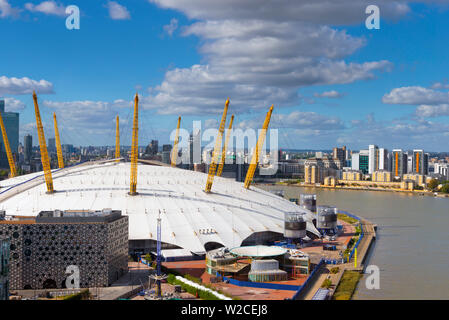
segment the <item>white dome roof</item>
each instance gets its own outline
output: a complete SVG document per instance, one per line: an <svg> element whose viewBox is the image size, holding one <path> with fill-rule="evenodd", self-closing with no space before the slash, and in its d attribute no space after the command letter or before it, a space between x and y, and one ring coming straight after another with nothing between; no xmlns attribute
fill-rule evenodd
<svg viewBox="0 0 449 320"><path fill-rule="evenodd" d="M129 216L129 240L157 239L157 218L160 211L162 222L162 241L196 252L205 252L204 245L209 242L218 242L229 248L240 246L243 240L255 232L269 231L283 233L284 212L308 212L295 204L271 193L253 187L249 190L243 189L243 184L230 179L215 177L211 194L203 192L208 174L175 168L138 164L137 190L139 194L135 196L128 196L129 187L130 163L121 163L109 162L97 164L84 164L53 171L54 194L46 194L46 186L43 179L43 172L35 173L6 180L0 182L0 209L5 210L7 215L35 216L42 210L100 210L106 208L121 210L123 214Z"/></svg>

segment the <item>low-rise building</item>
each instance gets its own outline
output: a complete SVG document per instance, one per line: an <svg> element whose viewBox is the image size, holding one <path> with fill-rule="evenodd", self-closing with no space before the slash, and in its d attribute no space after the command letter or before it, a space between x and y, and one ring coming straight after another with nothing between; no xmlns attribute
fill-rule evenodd
<svg viewBox="0 0 449 320"><path fill-rule="evenodd" d="M410 191L414 190L416 184L414 180L403 180L401 183L401 189L404 190L408 190Z"/></svg>
<svg viewBox="0 0 449 320"><path fill-rule="evenodd" d="M393 181L393 177L391 172L383 170L379 171L377 171L373 172L372 177L372 181L375 182L391 182Z"/></svg>
<svg viewBox="0 0 449 320"><path fill-rule="evenodd" d="M115 211L108 209L98 211L41 211L37 217L7 216L0 222L0 239L10 238L10 289L28 289L66 288L67 268L72 265L79 269L80 288L109 286L127 271L128 257L128 216L122 216L121 211Z"/></svg>
<svg viewBox="0 0 449 320"><path fill-rule="evenodd" d="M326 186L335 187L337 184L337 179L335 177L329 176L324 179L324 185Z"/></svg>
<svg viewBox="0 0 449 320"><path fill-rule="evenodd" d="M425 187L426 185L426 176L421 174L407 174L403 175L403 180L410 180L414 181L417 186L420 186Z"/></svg>
<svg viewBox="0 0 449 320"><path fill-rule="evenodd" d="M342 176L342 180L349 181L361 181L363 176L361 172L357 171L344 171Z"/></svg>

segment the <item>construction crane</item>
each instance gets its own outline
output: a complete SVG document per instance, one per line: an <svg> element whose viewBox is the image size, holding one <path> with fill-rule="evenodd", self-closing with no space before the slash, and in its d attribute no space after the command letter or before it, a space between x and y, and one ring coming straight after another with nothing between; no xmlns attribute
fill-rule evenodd
<svg viewBox="0 0 449 320"><path fill-rule="evenodd" d="M116 162L119 162L120 154L120 142L119 125L119 117L117 114L116 121L116 141L115 154Z"/></svg>
<svg viewBox="0 0 449 320"><path fill-rule="evenodd" d="M131 165L130 184L130 188L129 195L136 195L137 193L136 189L137 185L137 170L138 148L138 102L139 100L137 92L134 101L134 110L133 129L132 138L131 161Z"/></svg>
<svg viewBox="0 0 449 320"><path fill-rule="evenodd" d="M35 112L36 122L38 133L39 142L41 157L42 166L43 166L45 180L47 188L47 193L50 194L54 192L52 176L49 158L48 155L45 137L38 105L36 93L33 90L33 97Z"/></svg>
<svg viewBox="0 0 449 320"><path fill-rule="evenodd" d="M179 117L178 120L177 126L175 139L173 148L172 152L171 161L171 165L172 167L176 167L178 154L179 133L180 127L181 117Z"/></svg>
<svg viewBox="0 0 449 320"><path fill-rule="evenodd" d="M62 151L61 142L58 127L57 122L56 115L57 114L53 113L54 124L55 134L55 139L57 151L58 165L60 169L64 168L64 163Z"/></svg>
<svg viewBox="0 0 449 320"><path fill-rule="evenodd" d="M228 107L229 105L229 98L228 98L225 103L225 107L223 112L221 121L218 134L216 140L214 149L211 163L209 167L209 172L206 184L205 191L206 193L210 193L211 191L214 178L216 170L219 153L219 150L221 150L222 142L222 138L225 126L226 119Z"/></svg>
<svg viewBox="0 0 449 320"><path fill-rule="evenodd" d="M0 123L4 144L4 145L8 160L10 169L10 177L14 177L17 176L17 173L14 159L11 151L9 142L7 134L1 113L0 114Z"/></svg>
<svg viewBox="0 0 449 320"><path fill-rule="evenodd" d="M231 117L228 130L226 134L226 136L223 148L220 164L219 164L216 175L219 177L222 175L223 168L224 166L227 149L229 143L230 135L232 128L234 117L234 113Z"/></svg>
<svg viewBox="0 0 449 320"><path fill-rule="evenodd" d="M259 160L259 153L262 149L265 141L266 133L268 128L272 113L273 109L273 105L272 105L269 110L264 121L262 131L258 139L255 152L253 154L249 168L245 179L244 186L248 190L253 179Z"/></svg>

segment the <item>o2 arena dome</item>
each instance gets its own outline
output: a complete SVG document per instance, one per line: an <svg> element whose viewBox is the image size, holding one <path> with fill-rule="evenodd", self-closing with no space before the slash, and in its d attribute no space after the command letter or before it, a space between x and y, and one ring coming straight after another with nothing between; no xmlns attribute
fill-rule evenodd
<svg viewBox="0 0 449 320"><path fill-rule="evenodd" d="M130 251L138 251L147 252L155 249L157 236L157 219L160 215L162 223L162 249L181 248L196 254L203 254L207 251L223 246L231 248L247 245L263 244L268 241L281 239L284 231L284 214L291 212L304 213L307 221L307 231L312 234L320 235L311 222L312 213L285 199L254 187L245 190L243 184L230 179L215 177L212 192L208 194L203 191L207 180L207 174L170 167L138 164L137 196L128 196L130 175L130 163L108 161L95 163L87 163L52 171L55 194L46 194L46 188L43 172L34 173L5 180L0 182L0 209L5 210L6 216L37 216L41 211L52 210L101 210L107 208L118 210L129 217L129 239Z"/></svg>

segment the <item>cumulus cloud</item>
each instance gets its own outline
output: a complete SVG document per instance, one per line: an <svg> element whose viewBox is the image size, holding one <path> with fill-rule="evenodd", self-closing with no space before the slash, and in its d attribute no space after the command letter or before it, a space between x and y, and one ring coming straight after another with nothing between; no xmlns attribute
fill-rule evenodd
<svg viewBox="0 0 449 320"><path fill-rule="evenodd" d="M9 0L0 0L0 18L8 18L6 17L16 16L19 12L19 10L15 8L14 9L8 1Z"/></svg>
<svg viewBox="0 0 449 320"><path fill-rule="evenodd" d="M445 81L440 82L436 82L431 85L430 88L435 89L449 89L449 84L446 79Z"/></svg>
<svg viewBox="0 0 449 320"><path fill-rule="evenodd" d="M349 0L340 0L336 1L322 0L303 0L299 1L281 0L271 1L249 0L235 0L221 1L199 0L149 0L149 2L154 3L163 8L178 10L186 14L189 18L196 19L221 20L232 19L238 20L255 19L278 21L302 21L314 23L332 24L333 25L340 24L344 25L364 22L366 18L365 12L365 8L373 2L369 0L361 0L357 1ZM410 11L407 1L401 0L396 1L386 0L378 0L375 4L379 6L383 17L389 19L395 19L403 16Z"/></svg>
<svg viewBox="0 0 449 320"><path fill-rule="evenodd" d="M171 37L178 27L178 20L174 18L173 17L170 21L170 24L166 25L163 26L163 30Z"/></svg>
<svg viewBox="0 0 449 320"><path fill-rule="evenodd" d="M16 95L31 94L34 90L38 93L53 93L53 84L45 80L41 80L37 81L29 78L28 77L18 78L13 77L9 78L5 76L0 76L0 94L9 94Z"/></svg>
<svg viewBox="0 0 449 320"><path fill-rule="evenodd" d="M416 114L418 117L433 118L445 116L449 116L449 104L444 104L440 105L422 105L418 106L416 110Z"/></svg>
<svg viewBox="0 0 449 320"><path fill-rule="evenodd" d="M362 38L350 36L345 30L339 30L326 26L303 21L297 17L293 19L288 10L274 10L273 15L265 16L260 10L260 1L238 1L233 8L234 14L221 16L221 8L230 9L220 3L195 1L181 2L174 1L156 2L161 7L178 9L191 17L201 20L183 28L182 35L198 37L201 41L199 51L204 57L204 63L185 68L176 68L168 71L162 83L150 90L151 94L145 100L145 107L157 109L160 114L178 113L185 108L186 112L195 114L220 112L224 100L229 96L233 107L244 112L267 107L273 103L277 106L294 106L300 103L299 88L314 85L345 84L360 80L373 79L378 71L389 71L392 65L386 60L357 63L348 63L344 59L363 46L366 41ZM276 1L265 1L263 7L283 7ZM288 7L296 7L295 3L290 3ZM283 19L277 19L282 15Z"/></svg>
<svg viewBox="0 0 449 320"><path fill-rule="evenodd" d="M129 107L133 106L131 101L121 100L116 100L112 102L96 101L92 101L88 100L84 101L72 101L62 102L43 100L42 105L55 111L60 119L65 122L69 129L75 129L107 126L109 128L111 124L109 120L113 120L121 109ZM98 119L104 119L104 121L98 121Z"/></svg>
<svg viewBox="0 0 449 320"><path fill-rule="evenodd" d="M65 11L66 7L62 4L61 3L57 3L54 1L44 1L37 5L36 5L32 3L26 3L24 8L31 12L37 12L49 15L53 15L62 17L66 15Z"/></svg>
<svg viewBox="0 0 449 320"><path fill-rule="evenodd" d="M338 92L334 90L330 90L332 91L328 91L320 93L315 93L314 96L316 97L333 98L339 98L343 97L343 94Z"/></svg>
<svg viewBox="0 0 449 320"><path fill-rule="evenodd" d="M0 100L4 100L5 102L5 111L10 112L18 112L24 110L26 106L22 101L9 97L5 97L7 98L0 98Z"/></svg>
<svg viewBox="0 0 449 320"><path fill-rule="evenodd" d="M109 13L110 18L114 20L126 20L131 18L131 16L127 8L124 6L114 1L108 1L107 6Z"/></svg>
<svg viewBox="0 0 449 320"><path fill-rule="evenodd" d="M407 87L402 87L393 89L390 93L384 95L382 99L383 102L389 104L408 104L412 105L427 104L434 105L449 102L449 93L434 90L418 86L411 86Z"/></svg>

